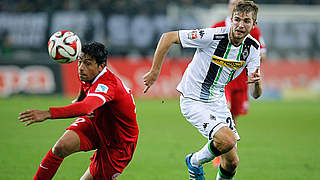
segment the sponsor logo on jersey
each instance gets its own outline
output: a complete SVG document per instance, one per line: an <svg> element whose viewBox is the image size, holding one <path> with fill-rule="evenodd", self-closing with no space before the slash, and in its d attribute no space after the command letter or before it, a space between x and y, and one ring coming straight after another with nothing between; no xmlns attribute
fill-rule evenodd
<svg viewBox="0 0 320 180"><path fill-rule="evenodd" d="M206 129L209 123L205 122L207 123L203 123L203 128Z"/></svg>
<svg viewBox="0 0 320 180"><path fill-rule="evenodd" d="M108 89L108 87L106 85L102 84L98 84L97 88L96 88L95 92L98 92L107 93Z"/></svg>
<svg viewBox="0 0 320 180"><path fill-rule="evenodd" d="M200 30L199 33L201 39L202 39L205 33L204 30Z"/></svg>
<svg viewBox="0 0 320 180"><path fill-rule="evenodd" d="M48 168L44 166L40 163L40 167L47 170Z"/></svg>
<svg viewBox="0 0 320 180"><path fill-rule="evenodd" d="M213 40L220 40L225 38L229 35L225 34L214 34Z"/></svg>
<svg viewBox="0 0 320 180"><path fill-rule="evenodd" d="M210 119L215 121L216 119L216 117L210 114Z"/></svg>
<svg viewBox="0 0 320 180"><path fill-rule="evenodd" d="M190 39L196 39L198 36L198 31L194 30L195 31L192 31L187 34L189 40Z"/></svg>
<svg viewBox="0 0 320 180"><path fill-rule="evenodd" d="M242 67L245 63L245 61L239 61L224 59L216 56L212 56L212 60L211 61L222 66L223 66L237 70L238 69Z"/></svg>

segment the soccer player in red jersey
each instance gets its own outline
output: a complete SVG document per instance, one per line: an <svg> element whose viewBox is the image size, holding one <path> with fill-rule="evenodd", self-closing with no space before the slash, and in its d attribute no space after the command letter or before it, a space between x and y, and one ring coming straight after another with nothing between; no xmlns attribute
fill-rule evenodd
<svg viewBox="0 0 320 180"><path fill-rule="evenodd" d="M248 95L248 86L246 83L248 80L247 73L245 69L237 78L233 80L226 86L225 91L227 101L235 123L237 127L238 121L238 116L247 114L249 106ZM266 47L260 30L257 25L250 31L250 35L256 39L260 44L261 57L261 61L264 61L266 57ZM223 20L216 23L212 26L212 28L221 27L230 27L231 25L231 16L228 16ZM230 14L232 11L234 7L240 0L229 0L228 6ZM219 166L220 162L220 158L218 157L213 160L213 165L215 166Z"/></svg>
<svg viewBox="0 0 320 180"><path fill-rule="evenodd" d="M108 52L103 44L94 42L83 45L81 54L78 59L78 71L81 82L81 87L79 95L73 104L63 107L50 107L49 110L42 111L36 109L28 110L19 114L19 118L21 122L26 122L26 126L37 122L41 122L47 119L56 119L78 117L66 130L64 134L47 154L42 161L33 180L43 180L52 179L63 160L67 156L76 152L83 151L95 150L89 167L80 180L113 180L117 178L132 159L136 145L139 132L136 117L136 113L134 101L131 90L126 87L119 78L110 71L106 66Z"/></svg>

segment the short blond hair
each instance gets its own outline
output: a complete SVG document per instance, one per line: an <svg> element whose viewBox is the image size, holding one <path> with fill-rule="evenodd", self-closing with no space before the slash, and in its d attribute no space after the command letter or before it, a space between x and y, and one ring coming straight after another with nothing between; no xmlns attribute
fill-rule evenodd
<svg viewBox="0 0 320 180"><path fill-rule="evenodd" d="M256 4L252 1L239 1L235 6L233 9L232 13L232 17L235 12L243 12L248 13L253 12L252 16L255 23L257 19L257 16L259 8L257 4Z"/></svg>

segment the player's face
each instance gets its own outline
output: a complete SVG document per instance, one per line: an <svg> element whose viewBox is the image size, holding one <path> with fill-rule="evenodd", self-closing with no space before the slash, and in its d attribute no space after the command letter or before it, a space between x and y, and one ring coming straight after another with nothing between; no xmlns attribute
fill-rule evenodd
<svg viewBox="0 0 320 180"><path fill-rule="evenodd" d="M88 55L81 53L78 60L78 71L80 80L85 82L89 82L93 81L96 76L103 70L104 66L101 64L99 65L97 64L95 59Z"/></svg>
<svg viewBox="0 0 320 180"><path fill-rule="evenodd" d="M245 13L247 12L234 12L234 13L231 20L232 20L231 35L231 41L236 45L240 45L243 40L250 32L256 24L256 23L253 19L253 12Z"/></svg>

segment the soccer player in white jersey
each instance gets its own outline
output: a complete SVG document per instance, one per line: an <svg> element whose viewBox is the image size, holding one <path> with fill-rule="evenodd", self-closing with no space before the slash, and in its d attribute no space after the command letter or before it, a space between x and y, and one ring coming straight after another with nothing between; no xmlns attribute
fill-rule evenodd
<svg viewBox="0 0 320 180"><path fill-rule="evenodd" d="M177 88L181 94L180 99L180 104L181 112L190 123L197 128L202 135L208 139L208 143L197 152L187 155L186 159L186 163L189 170L190 179L203 180L204 176L202 165L221 155L221 163L216 180L233 179L239 160L237 153L237 142L240 138L235 128L231 113L227 106L224 89L226 84L238 76L244 68L247 68L251 95L255 98L261 97L262 92L260 70L260 49L258 41L253 38L249 33L255 27L258 10L258 6L251 1L240 1L233 10L231 19L232 23L231 27L217 28L211 28L199 30L184 30L168 32L163 34L159 42L154 55L152 67L149 72L144 75L145 92L147 92L151 85L155 82L159 75L162 64L169 49L173 43L181 44L183 48L197 48L192 60L185 71L182 79Z"/></svg>

